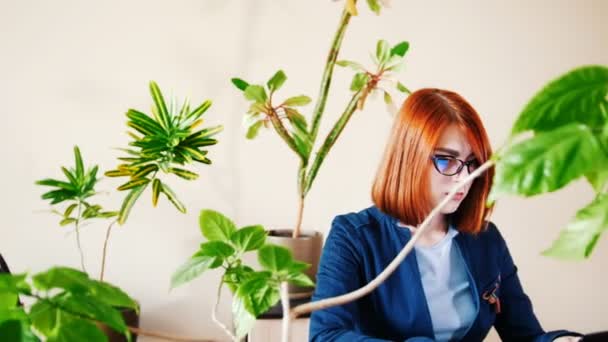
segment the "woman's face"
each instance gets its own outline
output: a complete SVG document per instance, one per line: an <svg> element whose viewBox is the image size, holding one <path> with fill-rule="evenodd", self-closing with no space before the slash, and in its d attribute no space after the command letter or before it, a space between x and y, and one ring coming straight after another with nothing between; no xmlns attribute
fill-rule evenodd
<svg viewBox="0 0 608 342"><path fill-rule="evenodd" d="M437 146L433 153L434 160L428 161L431 163L430 174L430 181L432 204L434 207L447 196L448 192L456 185L462 181L469 173L469 169L473 172L474 168L478 166L465 135L456 125L451 125L442 133ZM440 212L443 214L450 214L456 211L461 203L467 195L471 185L471 182L459 190L457 194L446 204ZM459 173L451 176L445 175L439 172L437 168L448 174L454 173L461 163L454 159L459 159L465 162L472 162L469 167L463 166Z"/></svg>

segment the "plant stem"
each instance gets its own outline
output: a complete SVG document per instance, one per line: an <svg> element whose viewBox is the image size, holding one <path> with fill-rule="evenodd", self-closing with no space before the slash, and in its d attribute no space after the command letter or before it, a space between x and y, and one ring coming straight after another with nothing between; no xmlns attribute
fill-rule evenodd
<svg viewBox="0 0 608 342"><path fill-rule="evenodd" d="M291 325L290 307L288 285L287 282L281 282L280 287L280 292L282 307L283 316L282 319L282 342L291 342L291 334L290 323Z"/></svg>
<svg viewBox="0 0 608 342"><path fill-rule="evenodd" d="M303 194L305 197L310 188L314 180L323 161L345 127L357 107L357 104L362 95L361 90L353 95L342 115L334 125L332 129L326 138L322 146L316 154L314 161L308 173Z"/></svg>
<svg viewBox="0 0 608 342"><path fill-rule="evenodd" d="M277 133L298 156L303 160L305 159L300 155L295 142L283 124L277 113L275 109L272 109L269 115L271 123L272 123L274 128Z"/></svg>
<svg viewBox="0 0 608 342"><path fill-rule="evenodd" d="M236 338L234 334L217 318L217 311L219 304L221 296L222 285L223 285L221 280L218 287L216 302L215 302L212 313L212 318L213 322L217 324L233 341L237 339Z"/></svg>
<svg viewBox="0 0 608 342"><path fill-rule="evenodd" d="M325 107L332 78L332 74L347 26L351 17L350 12L343 10L337 31L334 36L328 56L321 82L319 94L313 113L312 125L310 134L313 146L316 139L321 120Z"/></svg>
<svg viewBox="0 0 608 342"><path fill-rule="evenodd" d="M431 221L440 211L453 197L457 192L460 189L494 165L495 161L491 159L483 164L476 170L465 178L461 183L457 184L439 204L432 210L413 235L409 241L395 258L379 275L366 285L352 292L338 296L300 305L292 309L290 313L291 319L296 319L299 315L322 309L345 304L351 302L368 294L380 285L392 274L411 251L419 238L427 229Z"/></svg>
<svg viewBox="0 0 608 342"><path fill-rule="evenodd" d="M299 200L299 204L297 220L296 226L292 234L292 238L296 239L300 236L302 220L303 216L305 197L302 195L300 195Z"/></svg>
<svg viewBox="0 0 608 342"><path fill-rule="evenodd" d="M112 226L118 221L117 219L110 223L110 224L107 229L107 230L104 243L102 257L102 262L100 276L100 281L102 281L103 283L105 269L105 265L107 253L107 247L109 240L111 230Z"/></svg>
<svg viewBox="0 0 608 342"><path fill-rule="evenodd" d="M75 224L76 237L77 241L77 246L79 250L81 266L83 272L87 273L86 270L84 260L84 255L81 244L80 235L80 227L79 227L81 216L81 208L82 204L79 200L78 205L77 218Z"/></svg>

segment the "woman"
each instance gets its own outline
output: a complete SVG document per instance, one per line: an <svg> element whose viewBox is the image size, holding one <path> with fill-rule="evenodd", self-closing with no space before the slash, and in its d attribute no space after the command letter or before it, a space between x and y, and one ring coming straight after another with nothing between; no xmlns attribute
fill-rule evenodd
<svg viewBox="0 0 608 342"><path fill-rule="evenodd" d="M414 250L383 284L367 296L348 304L314 312L311 317L310 341L447 341L451 340L482 341L493 326L504 341L578 341L580 334L566 331L544 332L534 314L530 300L523 291L512 259L503 238L493 223L486 221L491 211L485 204L490 190L493 168L462 188L431 222L429 228L416 244ZM313 300L331 297L355 290L370 282L393 260L428 214L447 194L450 189L491 157L491 149L486 132L478 115L468 102L454 92L437 89L423 89L410 94L396 118L386 150L372 189L373 206L359 212L336 216L324 248L317 277L317 286Z"/></svg>

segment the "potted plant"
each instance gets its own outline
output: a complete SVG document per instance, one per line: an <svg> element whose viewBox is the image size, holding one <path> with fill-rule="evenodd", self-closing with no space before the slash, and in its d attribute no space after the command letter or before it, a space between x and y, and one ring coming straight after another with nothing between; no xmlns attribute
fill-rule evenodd
<svg viewBox="0 0 608 342"><path fill-rule="evenodd" d="M200 148L215 145L218 140L211 138L222 130L222 126L217 126L195 130L202 122L201 117L212 104L209 100L191 110L187 100L180 107L174 106L167 107L163 95L155 82L150 82L150 90L155 106L152 110L153 118L135 109L129 109L126 114L129 119L127 125L138 133L128 132L133 139L129 144L132 148L119 150L126 152L130 156L118 158L125 163L118 165L117 170L107 171L105 175L111 177L130 177L127 182L118 187L119 191L129 191L123 202L119 211L104 211L100 205L90 203L90 199L96 192L98 165L86 170L79 148L74 147L75 161L75 169L61 168L67 180L46 179L35 182L40 185L57 188L42 195L42 198L50 200L52 205L68 202L68 206L61 212L53 207L52 212L61 216L60 226L73 225L80 255L82 271L86 273L84 254L80 241L80 228L85 221L99 218L113 219L108 227L104 243L99 281L103 281L109 239L112 227L115 223L124 224L134 204L149 184L152 183L152 202L155 207L162 192L180 212L186 213L186 208L164 180L160 181L159 174L172 174L188 180L199 178L197 173L176 166L188 165L194 162L210 164L211 160L206 157L207 151ZM129 326L139 330L139 309L128 307L122 309L123 315ZM121 340L122 336L114 334L110 326L100 325L112 340Z"/></svg>
<svg viewBox="0 0 608 342"><path fill-rule="evenodd" d="M262 225L254 225L238 228L232 220L217 211L202 209L199 220L201 233L207 239L193 255L190 259L176 270L171 279L171 289L189 282L209 269L223 268L224 272L218 285L217 298L212 313L212 319L233 341L240 341L252 328L256 318L277 303L281 297L287 298L287 282L308 288L315 285L303 271L311 265L294 260L290 251L283 247L266 243L267 232ZM217 311L222 289L225 284L232 293L232 310L234 331L217 319ZM243 262L243 255L250 252L257 252L258 261L263 270L257 271Z"/></svg>
<svg viewBox="0 0 608 342"><path fill-rule="evenodd" d="M313 111L310 123L298 108L309 104L313 100L305 95L291 96L282 101L276 101L276 93L288 78L282 70L277 71L265 84L251 84L239 78L233 78L232 82L244 95L251 104L243 122L247 131L246 137L253 140L262 128L272 128L295 154L299 161L297 176L298 205L297 220L293 229L273 229L269 231L268 241L290 248L297 259L302 260L312 265L307 274L314 279L316 273L322 245L322 235L319 231L302 232L302 220L306 197L309 192L323 162L355 111L363 109L364 104L369 95L381 93L390 110L396 111L389 89L395 89L404 93L409 93L408 89L394 78L394 74L403 67L405 55L410 45L405 41L392 46L384 40L378 41L373 59L374 67L369 69L354 61L337 60L345 32L352 16L357 15L355 0L350 0L346 3L329 51L321 82L318 98ZM311 153L315 144L329 94L329 90L335 65L352 68L355 72L350 87L352 94L342 114L336 122L316 153ZM290 286L290 291L293 298L310 296L311 289ZM377 0L368 0L367 3L372 11L379 15L382 4Z"/></svg>
<svg viewBox="0 0 608 342"><path fill-rule="evenodd" d="M3 341L37 342L42 337L49 341L107 341L108 337L101 331L98 323L101 322L130 342L131 334L118 308L130 308L138 311L138 304L122 290L107 283L89 278L86 273L68 267L55 267L30 277L26 274L11 275L6 273L0 274L0 336ZM30 297L34 303L27 309L17 303L18 295Z"/></svg>

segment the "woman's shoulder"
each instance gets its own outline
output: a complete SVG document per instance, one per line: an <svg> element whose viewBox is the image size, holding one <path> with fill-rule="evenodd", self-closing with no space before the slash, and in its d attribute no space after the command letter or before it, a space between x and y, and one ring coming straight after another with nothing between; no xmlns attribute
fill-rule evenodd
<svg viewBox="0 0 608 342"><path fill-rule="evenodd" d="M332 222L331 229L334 230L343 230L351 232L355 232L377 227L382 224L385 218L383 213L381 213L375 206L371 206L356 212L349 212L335 216Z"/></svg>

